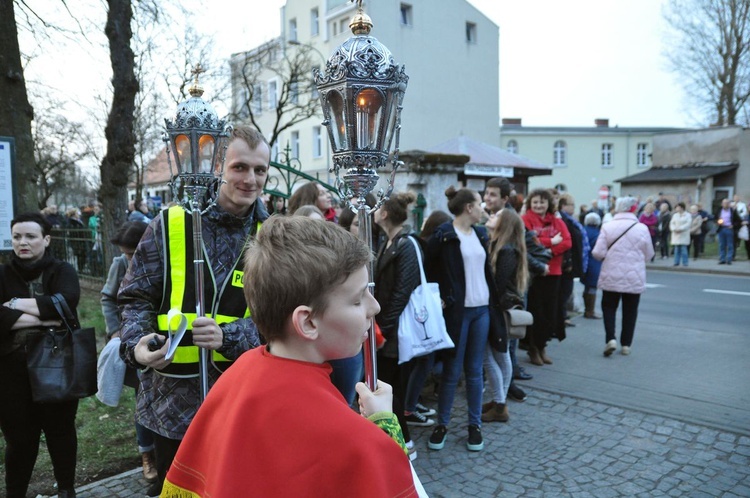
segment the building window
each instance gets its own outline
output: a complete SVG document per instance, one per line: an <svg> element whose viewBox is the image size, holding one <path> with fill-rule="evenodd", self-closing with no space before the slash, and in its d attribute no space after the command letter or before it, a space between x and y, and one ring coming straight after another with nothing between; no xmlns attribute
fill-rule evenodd
<svg viewBox="0 0 750 498"><path fill-rule="evenodd" d="M518 145L516 141L514 140L510 140L507 145L507 149L509 153L517 154L518 152Z"/></svg>
<svg viewBox="0 0 750 498"><path fill-rule="evenodd" d="M268 110L272 110L276 109L278 103L277 86L278 84L276 80L272 80L268 82Z"/></svg>
<svg viewBox="0 0 750 498"><path fill-rule="evenodd" d="M258 84L253 85L252 98L252 103L251 105L253 114L260 114L262 111L262 85Z"/></svg>
<svg viewBox="0 0 750 498"><path fill-rule="evenodd" d="M247 118L249 115L250 104L249 99L250 91L246 88L242 88L239 93L236 112L239 118Z"/></svg>
<svg viewBox="0 0 750 498"><path fill-rule="evenodd" d="M292 158L299 158L299 132L294 130L291 134L291 154Z"/></svg>
<svg viewBox="0 0 750 498"><path fill-rule="evenodd" d="M637 152L636 157L637 163L637 167L648 167L648 143L637 143Z"/></svg>
<svg viewBox="0 0 750 498"><path fill-rule="evenodd" d="M609 143L604 143L606 144L602 144L601 155L601 166L607 168L613 166L613 156L612 158L613 145Z"/></svg>
<svg viewBox="0 0 750 498"><path fill-rule="evenodd" d="M564 167L567 165L566 152L566 145L564 141L559 140L554 143L553 150L553 166L558 167Z"/></svg>
<svg viewBox="0 0 750 498"><path fill-rule="evenodd" d="M289 30L288 37L289 41L297 41L297 24L296 19L291 19L289 22Z"/></svg>
<svg viewBox="0 0 750 498"><path fill-rule="evenodd" d="M310 29L311 36L317 36L319 33L319 13L318 8L313 8L310 12L310 20L311 24Z"/></svg>
<svg viewBox="0 0 750 498"><path fill-rule="evenodd" d="M466 39L467 43L473 44L477 44L477 27L475 23L467 22L466 25Z"/></svg>
<svg viewBox="0 0 750 498"><path fill-rule="evenodd" d="M316 158L322 157L322 138L323 140L322 134L322 130L321 126L314 126L313 129L313 156Z"/></svg>
<svg viewBox="0 0 750 498"><path fill-rule="evenodd" d="M409 26L413 26L412 17L412 6L408 4L402 3L400 6L400 19L401 25Z"/></svg>
<svg viewBox="0 0 750 498"><path fill-rule="evenodd" d="M291 81L289 85L289 99L292 104L299 104L299 81Z"/></svg>

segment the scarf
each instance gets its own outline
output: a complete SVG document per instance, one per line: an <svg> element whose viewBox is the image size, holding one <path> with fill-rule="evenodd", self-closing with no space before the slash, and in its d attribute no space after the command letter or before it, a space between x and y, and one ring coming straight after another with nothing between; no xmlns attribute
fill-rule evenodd
<svg viewBox="0 0 750 498"><path fill-rule="evenodd" d="M11 266L16 273L23 278L24 281L29 282L37 279L43 272L47 268L52 265L55 261L54 257L50 253L45 252L41 259L31 262L23 260L14 254L11 261Z"/></svg>

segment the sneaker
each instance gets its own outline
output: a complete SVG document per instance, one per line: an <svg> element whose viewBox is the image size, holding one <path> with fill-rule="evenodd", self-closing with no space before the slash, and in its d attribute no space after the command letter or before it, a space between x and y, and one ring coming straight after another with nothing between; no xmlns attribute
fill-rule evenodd
<svg viewBox="0 0 750 498"><path fill-rule="evenodd" d="M617 346L617 343L615 339L608 341L606 345L603 353L605 357L609 357L616 350Z"/></svg>
<svg viewBox="0 0 750 498"><path fill-rule="evenodd" d="M507 395L508 398L514 401L521 402L526 401L527 397L526 393L512 382L511 383Z"/></svg>
<svg viewBox="0 0 750 498"><path fill-rule="evenodd" d="M436 415L436 410L429 408L420 403L416 403L416 412L418 412L423 415L423 416L428 417Z"/></svg>
<svg viewBox="0 0 750 498"><path fill-rule="evenodd" d="M630 355L631 349L629 346L622 346L621 350L621 354L624 355Z"/></svg>
<svg viewBox="0 0 750 498"><path fill-rule="evenodd" d="M445 425L437 425L433 431L428 442L428 448L435 450L439 450L443 449L447 435L447 429Z"/></svg>
<svg viewBox="0 0 750 498"><path fill-rule="evenodd" d="M518 366L518 367L514 372L513 379L516 380L529 380L533 379L533 375L526 372L524 368L520 366Z"/></svg>
<svg viewBox="0 0 750 498"><path fill-rule="evenodd" d="M471 451L480 451L484 448L483 437L482 439L481 429L478 425L474 424L470 424L468 428L469 436L467 442L467 449Z"/></svg>
<svg viewBox="0 0 750 498"><path fill-rule="evenodd" d="M410 461L413 461L417 459L417 450L415 445L413 441L408 441L410 442L405 443L407 450L407 454L408 456Z"/></svg>
<svg viewBox="0 0 750 498"><path fill-rule="evenodd" d="M408 414L404 413L404 418L409 426L427 427L435 424L435 421L426 417L418 411L416 411Z"/></svg>

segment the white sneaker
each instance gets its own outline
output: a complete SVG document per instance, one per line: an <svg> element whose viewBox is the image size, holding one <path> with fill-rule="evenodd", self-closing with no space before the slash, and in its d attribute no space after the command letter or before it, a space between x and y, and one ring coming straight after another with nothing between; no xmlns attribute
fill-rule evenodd
<svg viewBox="0 0 750 498"><path fill-rule="evenodd" d="M416 446L415 446L413 441L408 441L410 442L406 442L406 446L408 454L409 460L413 461L417 459L417 451Z"/></svg>
<svg viewBox="0 0 750 498"><path fill-rule="evenodd" d="M622 346L621 350L621 354L624 355L630 355L631 352L631 348L628 346Z"/></svg>
<svg viewBox="0 0 750 498"><path fill-rule="evenodd" d="M603 353L605 357L609 357L616 349L617 347L617 343L615 339L609 341L606 345Z"/></svg>

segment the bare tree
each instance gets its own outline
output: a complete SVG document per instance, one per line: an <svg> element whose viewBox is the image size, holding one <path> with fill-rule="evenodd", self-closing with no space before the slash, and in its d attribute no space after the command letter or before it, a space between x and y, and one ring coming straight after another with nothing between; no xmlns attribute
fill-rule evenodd
<svg viewBox="0 0 750 498"><path fill-rule="evenodd" d="M297 44L286 46L281 38L277 38L249 52L235 55L232 61L232 81L236 98L230 118L234 122L248 121L267 137L270 144L274 144L281 133L294 125L320 113L320 107L315 96L316 89L312 76L312 69L322 61L322 55L312 46L305 44ZM263 130L260 117L265 109L274 114L270 131ZM269 90L268 81L276 81L275 95Z"/></svg>
<svg viewBox="0 0 750 498"><path fill-rule="evenodd" d="M109 7L105 32L109 41L111 62L113 73L112 81L113 87L112 102L105 130L107 145L106 153L100 165L101 178L100 199L107 199L103 204L102 240L110 240L115 234L116 230L126 218L124 208L127 204L127 186L135 155L135 136L134 132L135 98L139 88L139 83L135 75L135 66L134 55L131 45L132 34L131 25L133 14L131 0L108 0ZM109 266L111 259L108 255L105 259L105 268Z"/></svg>
<svg viewBox="0 0 750 498"><path fill-rule="evenodd" d="M711 124L720 125L740 124L744 116L744 123L749 125L747 107L750 96L750 0L670 0L664 12L664 17L671 29L673 36L667 56L673 71L679 74L688 96L711 120Z"/></svg>
<svg viewBox="0 0 750 498"><path fill-rule="evenodd" d="M14 6L14 2L10 0L0 0L0 136L9 136L15 138L15 156L16 160L15 183L17 204L16 208L20 211L32 210L37 207L36 194L36 180L34 168L34 152L31 125L33 117L33 109L29 102L22 64Z"/></svg>
<svg viewBox="0 0 750 498"><path fill-rule="evenodd" d="M81 124L71 121L61 114L53 113L47 113L42 115L37 114L34 124L34 144L35 168L37 180L38 205L40 209L46 206L51 197L59 198L66 191L70 191L78 186L70 182L80 178L79 167L79 162L93 158L93 152L89 146L89 138L83 130ZM79 204L83 199L75 199L74 203Z"/></svg>

